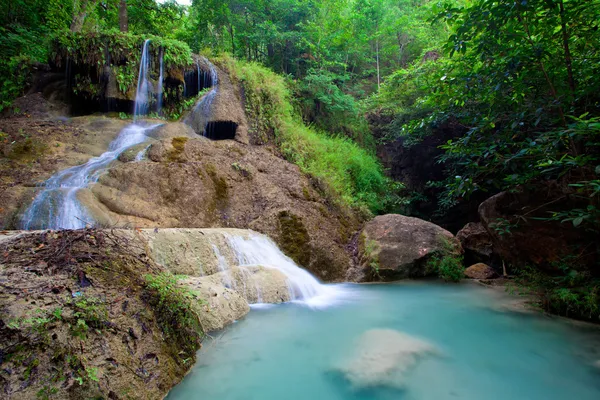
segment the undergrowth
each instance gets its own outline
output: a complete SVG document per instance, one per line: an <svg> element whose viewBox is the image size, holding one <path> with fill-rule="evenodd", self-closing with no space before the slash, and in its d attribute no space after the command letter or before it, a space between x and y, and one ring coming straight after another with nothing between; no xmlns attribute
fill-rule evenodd
<svg viewBox="0 0 600 400"><path fill-rule="evenodd" d="M544 311L562 316L596 322L600 322L600 280L591 276L589 272L576 269L572 261L564 259L554 265L555 272L545 272L535 267L527 266L517 269L515 283L520 292L536 295L539 300L539 305Z"/></svg>
<svg viewBox="0 0 600 400"><path fill-rule="evenodd" d="M183 287L178 284L178 277L168 272L164 272L156 274L147 274L145 277L145 285L149 295L149 301L156 313L157 319L165 336L168 341L174 341L182 345L181 351L191 356L197 348L203 331L199 321L197 315L193 310L191 304L192 300L196 302L200 302L196 295L188 288Z"/></svg>
<svg viewBox="0 0 600 400"><path fill-rule="evenodd" d="M454 245L448 239L442 238L442 250L434 255L428 260L427 271L435 274L447 282L459 282L464 276L464 269L463 256L459 253Z"/></svg>

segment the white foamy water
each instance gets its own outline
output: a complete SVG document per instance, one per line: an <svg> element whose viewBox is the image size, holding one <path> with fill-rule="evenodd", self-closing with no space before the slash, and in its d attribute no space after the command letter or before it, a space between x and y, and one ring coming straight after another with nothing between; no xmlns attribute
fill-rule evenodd
<svg viewBox="0 0 600 400"><path fill-rule="evenodd" d="M42 191L38 193L34 200L23 216L21 222L21 228L26 230L39 229L80 229L93 224L94 220L78 199L79 191L98 181L101 174L123 151L148 139L145 133L158 126L158 124L146 125L135 123L124 128L110 145L108 151L97 157L92 158L85 164L69 168L55 174L44 183Z"/></svg>
<svg viewBox="0 0 600 400"><path fill-rule="evenodd" d="M307 271L298 266L278 248L276 244L266 236L259 234L252 234L248 237L232 235L228 237L229 243L237 258L239 266L260 266L277 269L288 278L288 287L291 299L295 302L318 308L330 306L338 303L350 294L342 285L325 285L321 283Z"/></svg>

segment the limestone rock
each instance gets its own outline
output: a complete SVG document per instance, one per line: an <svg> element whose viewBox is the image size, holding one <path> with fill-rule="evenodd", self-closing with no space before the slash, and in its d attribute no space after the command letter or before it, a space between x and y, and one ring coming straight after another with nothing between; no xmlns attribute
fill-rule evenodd
<svg viewBox="0 0 600 400"><path fill-rule="evenodd" d="M497 273L489 266L483 263L478 263L468 267L465 271L465 276L472 279L493 279L498 277Z"/></svg>
<svg viewBox="0 0 600 400"><path fill-rule="evenodd" d="M366 224L362 231L359 243L360 247L361 259L365 268L377 269L376 273L382 279L387 280L422 277L429 275L426 266L428 260L433 254L453 250L460 251L460 244L452 234L444 229L432 223L415 218L394 214L378 216Z"/></svg>
<svg viewBox="0 0 600 400"><path fill-rule="evenodd" d="M209 276L200 278L199 281L224 286L236 292L250 303L278 303L285 302L290 300L290 290L288 286L288 279L283 273L276 269L262 266L237 266Z"/></svg>
<svg viewBox="0 0 600 400"><path fill-rule="evenodd" d="M182 280L181 284L188 287L193 291L198 294L200 300L191 304L198 317L205 332L209 332L223 329L223 328L246 315L250 310L249 306L245 299L237 292L209 279L195 277Z"/></svg>

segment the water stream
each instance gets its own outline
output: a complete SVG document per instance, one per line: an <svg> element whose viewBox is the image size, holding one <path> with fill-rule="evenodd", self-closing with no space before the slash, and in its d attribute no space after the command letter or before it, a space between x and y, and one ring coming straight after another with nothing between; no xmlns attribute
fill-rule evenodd
<svg viewBox="0 0 600 400"><path fill-rule="evenodd" d="M539 315L510 312L500 307L505 303L504 294L498 295L490 289L466 284L405 283L381 285L342 285L347 292L354 293L345 301L326 308L315 309L292 303L254 309L243 319L204 341L197 363L183 381L169 393L168 400L208 399L217 400L303 400L308 399L331 400L439 400L443 399L488 400L563 400L567 399L596 400L600 398L600 370L593 365L600 359L600 334L597 327L583 329L564 321Z"/></svg>
<svg viewBox="0 0 600 400"><path fill-rule="evenodd" d="M205 136L209 136L207 131L211 114L212 105L218 91L218 75L216 69L212 63L203 57L203 61L209 66L210 80L212 84L212 87L209 93L205 94L197 103L191 113L185 118L184 122L192 127L196 133ZM200 79L200 74L198 74L198 79Z"/></svg>
<svg viewBox="0 0 600 400"><path fill-rule="evenodd" d="M108 150L98 157L91 158L87 163L66 169L55 174L42 184L42 190L37 194L32 203L22 216L19 227L26 230L41 229L79 229L94 225L94 218L79 200L78 196L92 184L97 182L101 174L124 151L131 147L144 142L149 139L145 134L159 125L137 121L140 117L147 114L150 91L149 73L150 63L148 46L150 41L146 40L143 44L134 110L134 123L126 126L110 144Z"/></svg>
<svg viewBox="0 0 600 400"><path fill-rule="evenodd" d="M148 111L150 94L151 84L149 81L150 59L149 50L150 38L144 41L141 55L140 64L134 110L134 121L136 121L139 116L147 115Z"/></svg>

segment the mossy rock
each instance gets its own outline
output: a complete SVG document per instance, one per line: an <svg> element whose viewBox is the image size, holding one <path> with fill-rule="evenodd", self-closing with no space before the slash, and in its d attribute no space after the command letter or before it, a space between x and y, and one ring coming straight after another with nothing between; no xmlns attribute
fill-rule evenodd
<svg viewBox="0 0 600 400"><path fill-rule="evenodd" d="M304 225L301 218L288 211L282 211L278 214L279 228L280 232L279 243L284 253L294 260L298 264L306 267L310 264L312 252L310 244L310 237L307 230Z"/></svg>

